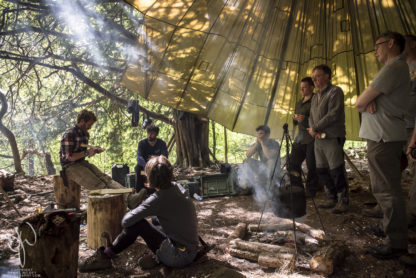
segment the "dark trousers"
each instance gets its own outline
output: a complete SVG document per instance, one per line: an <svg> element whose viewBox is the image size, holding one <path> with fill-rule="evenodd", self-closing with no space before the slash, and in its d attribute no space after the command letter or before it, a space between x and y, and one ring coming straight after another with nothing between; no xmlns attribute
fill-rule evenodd
<svg viewBox="0 0 416 278"><path fill-rule="evenodd" d="M404 142L376 142L371 140L367 140L368 152L368 160L372 190L373 194L381 208L383 212L383 223L384 231L387 237L387 242L392 248L407 249L407 223L405 201L401 185L400 159Z"/></svg>
<svg viewBox="0 0 416 278"><path fill-rule="evenodd" d="M166 239L166 235L160 230L146 220L144 219L131 226L123 229L121 233L117 237L114 241L111 249L116 255L134 243L138 236L141 236L146 243L150 250L154 253L158 250L163 241Z"/></svg>
<svg viewBox="0 0 416 278"><path fill-rule="evenodd" d="M310 142L312 143L307 144L293 143L292 148L289 158L289 175L291 184L295 186L302 186L302 172L301 165L306 158L306 162L308 171L306 181L306 188L312 195L318 191L318 177L316 171L316 167L314 147L314 141Z"/></svg>

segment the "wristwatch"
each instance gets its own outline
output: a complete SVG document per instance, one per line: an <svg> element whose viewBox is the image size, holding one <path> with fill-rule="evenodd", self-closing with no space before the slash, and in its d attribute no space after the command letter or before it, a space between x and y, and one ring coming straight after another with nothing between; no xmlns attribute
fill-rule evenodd
<svg viewBox="0 0 416 278"><path fill-rule="evenodd" d="M86 150L84 153L85 157L88 157L89 156L89 152Z"/></svg>

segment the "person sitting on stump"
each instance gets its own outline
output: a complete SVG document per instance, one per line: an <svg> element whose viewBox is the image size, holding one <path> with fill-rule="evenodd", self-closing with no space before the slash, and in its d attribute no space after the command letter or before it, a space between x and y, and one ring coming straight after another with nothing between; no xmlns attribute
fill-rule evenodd
<svg viewBox="0 0 416 278"><path fill-rule="evenodd" d="M137 154L137 164L135 168L136 176L136 192L140 192L141 189L145 188L144 185L147 178L141 173L145 168L146 164L152 156L158 156L163 155L168 159L168 153L166 143L162 140L157 137L159 133L159 127L153 124L146 127L147 135L146 139L141 140L138 145ZM152 191L148 193L153 193Z"/></svg>
<svg viewBox="0 0 416 278"><path fill-rule="evenodd" d="M65 132L61 139L60 153L59 152L62 169L61 175L64 180L64 184L69 181L73 181L80 186L87 189L92 190L108 188L115 189L120 189L124 188L122 185L112 179L100 170L94 165L90 163L86 160L87 157L91 157L104 151L102 148L87 148L90 136L88 131L97 120L96 114L88 110L82 110L77 117L77 124ZM127 206L131 209L137 207L144 199L146 195L146 191L135 194L125 194L125 201Z"/></svg>
<svg viewBox="0 0 416 278"><path fill-rule="evenodd" d="M280 148L279 143L270 137L271 129L266 125L261 125L256 128L257 137L254 144L247 150L246 154L247 158L238 170L239 182L239 190L244 191L255 189L256 196L259 200L263 198L267 187L269 185L271 176L274 174L273 179L275 181L280 173ZM253 158L257 156L260 160Z"/></svg>
<svg viewBox="0 0 416 278"><path fill-rule="evenodd" d="M192 201L182 186L177 183L172 182L173 174L172 166L166 157L162 156L157 156L150 159L146 164L145 171L148 181L146 186L156 191L151 195L137 208L128 212L122 219L122 231L113 242L112 246L99 248L96 253L80 264L79 270L82 272L93 271L109 268L112 266L111 259L117 254L121 252L129 246L134 243L137 237L141 236L153 254L141 257L138 264L144 269L153 267L160 263L170 267L183 267L193 262L196 257L198 249L197 217L195 207ZM144 218L151 216L157 216L160 222L161 231Z"/></svg>

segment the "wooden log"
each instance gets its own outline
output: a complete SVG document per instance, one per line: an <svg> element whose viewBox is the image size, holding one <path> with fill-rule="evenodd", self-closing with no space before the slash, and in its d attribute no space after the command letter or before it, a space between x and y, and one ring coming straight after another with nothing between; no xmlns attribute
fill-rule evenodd
<svg viewBox="0 0 416 278"><path fill-rule="evenodd" d="M288 253L292 254L295 252L294 248L285 246L281 246L272 244L261 243L257 242L252 242L246 241L239 239L235 239L230 242L230 246L241 250L245 250L259 254L260 253L266 252L271 253Z"/></svg>
<svg viewBox="0 0 416 278"><path fill-rule="evenodd" d="M112 195L90 195L88 199L87 224L87 246L91 248L96 249L101 246L105 246L105 240L101 236L103 232L107 232L111 238L115 238L121 231L121 220L125 213L124 199L122 194L116 194Z"/></svg>
<svg viewBox="0 0 416 278"><path fill-rule="evenodd" d="M293 231L277 231L272 233L271 232L268 236L267 234L259 238L258 239L259 242L269 242L275 244L294 243L295 239L294 236ZM296 242L301 245L305 244L305 240L307 236L307 235L299 231L296 231Z"/></svg>
<svg viewBox="0 0 416 278"><path fill-rule="evenodd" d="M239 258L246 259L252 261L257 262L258 260L259 253L249 251L245 250L241 250L233 247L228 247L228 251L231 256Z"/></svg>
<svg viewBox="0 0 416 278"><path fill-rule="evenodd" d="M258 263L259 265L264 267L279 268L287 264L294 258L294 254L276 253L278 254L264 253L260 253L258 259Z"/></svg>
<svg viewBox="0 0 416 278"><path fill-rule="evenodd" d="M242 239L245 237L247 230L247 224L245 223L239 223L236 227L232 234L227 238L227 241L230 242L232 240L237 238Z"/></svg>
<svg viewBox="0 0 416 278"><path fill-rule="evenodd" d="M265 224L257 225L259 224L249 224L247 229L251 232L267 231L271 232L280 231L286 231L293 230L293 225L291 221L292 220L283 220L279 223ZM296 222L296 229L316 239L320 240L324 239L325 234L323 230L317 229L314 228L306 224Z"/></svg>
<svg viewBox="0 0 416 278"><path fill-rule="evenodd" d="M127 193L131 193L136 189L132 188L121 188L119 189L106 189L90 190L89 193L91 195L97 195L114 194Z"/></svg>
<svg viewBox="0 0 416 278"><path fill-rule="evenodd" d="M334 268L342 264L345 258L349 252L347 247L344 242L337 241L327 246L320 249L310 261L310 267L312 271L320 273L326 276L330 275L334 272Z"/></svg>
<svg viewBox="0 0 416 278"><path fill-rule="evenodd" d="M77 277L79 241L79 233L80 217L76 214L61 211L57 212L43 213L24 218L19 219L18 232L21 236L20 243L20 252L19 252L22 268L22 273L31 277L66 277L70 278Z"/></svg>
<svg viewBox="0 0 416 278"><path fill-rule="evenodd" d="M262 232L260 231L268 232L283 231L292 230L293 228L293 224L291 223L287 223L279 224L281 223L277 223L275 224L260 224L262 225L254 224L249 224L248 226L248 230L251 232Z"/></svg>
<svg viewBox="0 0 416 278"><path fill-rule="evenodd" d="M80 201L81 189L78 184L71 180L68 181L68 186L64 186L63 180L60 175L54 175L53 178L55 198L57 205L58 209L74 208L79 209L80 207Z"/></svg>
<svg viewBox="0 0 416 278"><path fill-rule="evenodd" d="M0 179L2 182L4 191L13 191L14 189L14 185L15 175L11 173L4 170L0 169Z"/></svg>

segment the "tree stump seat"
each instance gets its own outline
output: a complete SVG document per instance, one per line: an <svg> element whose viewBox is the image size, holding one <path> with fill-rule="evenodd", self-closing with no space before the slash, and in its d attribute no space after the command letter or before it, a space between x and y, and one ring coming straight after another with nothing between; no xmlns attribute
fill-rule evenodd
<svg viewBox="0 0 416 278"><path fill-rule="evenodd" d="M124 202L123 194L106 194L104 195L89 195L88 198L87 221L87 246L93 249L97 249L101 246L105 246L106 244L105 240L102 236L103 232L106 232L112 240L122 231L121 222L126 210Z"/></svg>
<svg viewBox="0 0 416 278"><path fill-rule="evenodd" d="M55 198L58 209L75 208L80 210L80 198L81 190L80 185L71 180L68 181L68 186L65 186L62 177L59 175L53 175L54 190Z"/></svg>

